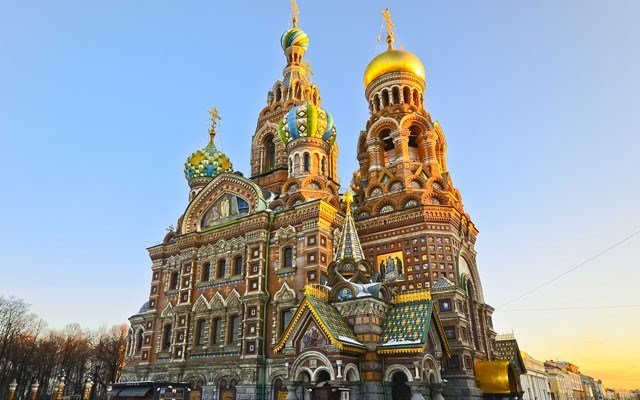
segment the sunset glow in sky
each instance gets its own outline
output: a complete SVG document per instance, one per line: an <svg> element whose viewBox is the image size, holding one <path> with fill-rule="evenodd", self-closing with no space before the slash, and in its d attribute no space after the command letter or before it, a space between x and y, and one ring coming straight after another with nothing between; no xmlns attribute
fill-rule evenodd
<svg viewBox="0 0 640 400"><path fill-rule="evenodd" d="M311 37L307 55L326 108L334 117L338 132L340 178L344 190L357 166L355 143L369 116L361 80L365 66L385 45L375 45L383 23L381 11L390 6L396 29L396 43L420 57L427 70L426 108L442 127L448 142L448 169L478 230L478 262L486 302L495 307L494 324L499 334L513 331L522 350L539 360L568 360L609 387L640 388L640 310L638 254L640 222L640 185L638 115L640 108L640 1L594 1L316 1L300 0L300 26ZM131 1L88 2L84 1L31 2L4 0L0 18L0 208L2 254L0 294L20 297L32 304L32 310L57 329L75 321L86 327L123 323L147 300L151 273L146 247L159 243L187 206L188 187L182 171L187 155L207 144L208 108L216 105L222 117L215 144L230 157L236 169L249 175L250 139L269 90L282 73L285 61L278 39L290 25L289 2ZM510 301L577 266L629 236L627 241L524 297Z"/></svg>

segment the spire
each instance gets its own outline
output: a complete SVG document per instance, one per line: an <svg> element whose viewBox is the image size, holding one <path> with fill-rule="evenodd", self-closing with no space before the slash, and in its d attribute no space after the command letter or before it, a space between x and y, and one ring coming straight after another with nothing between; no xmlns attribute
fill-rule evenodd
<svg viewBox="0 0 640 400"><path fill-rule="evenodd" d="M386 23L387 33L387 39L386 39L388 46L388 50L393 50L394 36L394 25L391 19L390 12L389 8L386 8L382 13Z"/></svg>
<svg viewBox="0 0 640 400"><path fill-rule="evenodd" d="M347 206L345 219L343 228L336 253L335 258L336 261L348 258L358 261L365 259L364 255L355 226L355 223L351 214L351 205L353 202L353 194L348 190L343 196L342 200Z"/></svg>
<svg viewBox="0 0 640 400"><path fill-rule="evenodd" d="M222 119L221 118L218 113L217 107L213 107L207 111L210 115L210 124L209 133L210 137L209 144L213 144L216 132L217 121Z"/></svg>
<svg viewBox="0 0 640 400"><path fill-rule="evenodd" d="M299 10L297 5L296 0L292 0L290 1L291 5L292 23L293 28L297 28L298 17L299 15Z"/></svg>

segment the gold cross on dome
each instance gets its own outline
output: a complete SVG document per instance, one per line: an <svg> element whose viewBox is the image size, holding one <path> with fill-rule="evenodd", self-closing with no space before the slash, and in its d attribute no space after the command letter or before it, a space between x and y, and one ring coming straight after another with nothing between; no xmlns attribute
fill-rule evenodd
<svg viewBox="0 0 640 400"><path fill-rule="evenodd" d="M388 50L392 50L393 48L394 36L394 25L391 18L389 8L386 8L382 13L386 23L387 32L387 36Z"/></svg>
<svg viewBox="0 0 640 400"><path fill-rule="evenodd" d="M297 26L299 11L296 1L297 0L290 0L291 5L291 9L292 19L293 28L296 28Z"/></svg>
<svg viewBox="0 0 640 400"><path fill-rule="evenodd" d="M347 190L343 196L342 201L345 203L346 207L346 213L347 215L351 215L351 204L353 203L354 199L352 194L351 191Z"/></svg>
<svg viewBox="0 0 640 400"><path fill-rule="evenodd" d="M217 125L217 121L222 119L221 118L218 113L217 106L216 108L215 106L208 110L208 112L210 115L210 124L209 133L212 141L214 137L216 132L215 130Z"/></svg>

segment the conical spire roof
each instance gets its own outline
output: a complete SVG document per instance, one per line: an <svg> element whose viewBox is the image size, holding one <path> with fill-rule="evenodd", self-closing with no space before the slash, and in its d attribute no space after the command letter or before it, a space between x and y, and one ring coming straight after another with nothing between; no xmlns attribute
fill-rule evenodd
<svg viewBox="0 0 640 400"><path fill-rule="evenodd" d="M353 202L353 197L350 191L347 191L343 196L342 200L346 205L346 215L340 239L338 245L335 257L335 260L353 259L355 261L359 261L364 259L364 253L362 249L356 229L354 220L351 213L351 205Z"/></svg>

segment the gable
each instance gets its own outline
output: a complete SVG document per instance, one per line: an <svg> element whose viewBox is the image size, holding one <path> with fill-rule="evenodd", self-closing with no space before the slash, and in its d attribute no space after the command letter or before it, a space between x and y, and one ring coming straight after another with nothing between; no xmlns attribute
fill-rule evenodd
<svg viewBox="0 0 640 400"><path fill-rule="evenodd" d="M184 234L218 226L242 216L265 210L272 194L263 190L254 183L240 175L232 173L222 173L210 181L189 204L182 219L181 232Z"/></svg>
<svg viewBox="0 0 640 400"><path fill-rule="evenodd" d="M273 351L277 353L285 347L293 347L297 339L303 340L305 333L305 326L309 326L309 320L313 320L314 326L320 329L329 342L341 350L345 350L362 353L366 351L366 346L359 342L351 328L349 328L340 314L332 305L327 302L328 293L322 293L322 298L314 297L311 293L320 289L307 287L305 289L305 296L279 340L277 344L273 347ZM317 335L306 340L315 340L319 338Z"/></svg>

